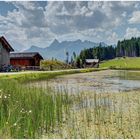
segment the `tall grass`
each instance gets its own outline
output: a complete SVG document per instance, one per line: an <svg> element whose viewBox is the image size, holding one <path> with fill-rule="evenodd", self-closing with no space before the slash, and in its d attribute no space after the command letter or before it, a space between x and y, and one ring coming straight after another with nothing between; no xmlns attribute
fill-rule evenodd
<svg viewBox="0 0 140 140"><path fill-rule="evenodd" d="M13 79L9 80L5 79L1 79L0 82L0 138L86 138L126 138L140 138L140 91L132 91L127 93L110 94L112 93L101 94L81 92L73 93L69 94L67 87L63 87L55 89L55 90L49 87L46 81L46 88L38 86L36 87L32 84L22 84L17 80Z"/></svg>
<svg viewBox="0 0 140 140"><path fill-rule="evenodd" d="M61 124L63 120L63 112L65 115L65 110L68 109L67 105L69 105L70 101L66 94L61 93L59 94L54 92L50 89L48 88L44 90L41 88L34 88L25 86L20 84L13 80L10 81L2 80L0 82L0 134L0 138L40 138L44 132L45 133L53 132L53 127L61 125Z"/></svg>
<svg viewBox="0 0 140 140"><path fill-rule="evenodd" d="M79 96L77 96L79 99L72 103L74 107L70 110L70 114L68 120L63 125L63 129L61 129L61 133L64 134L60 136L59 133L54 133L48 137L43 137L46 138L58 138L110 138L140 138L140 129L139 124L140 122L139 117L139 112L140 103L139 105L140 93L138 92L134 92L130 93L121 93L117 95L110 94L104 95L85 93L83 93Z"/></svg>

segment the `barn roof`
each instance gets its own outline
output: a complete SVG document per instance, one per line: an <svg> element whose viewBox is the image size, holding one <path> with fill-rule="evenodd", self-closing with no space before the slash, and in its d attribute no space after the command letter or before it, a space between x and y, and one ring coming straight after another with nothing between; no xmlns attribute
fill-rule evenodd
<svg viewBox="0 0 140 140"><path fill-rule="evenodd" d="M37 56L41 59L43 59L43 57L37 52L20 52L18 53L10 53L10 58L17 59L21 59L19 58L26 59L31 59L35 57L36 56Z"/></svg>
<svg viewBox="0 0 140 140"><path fill-rule="evenodd" d="M95 63L93 62L98 63L99 61L99 59L86 59L86 61L85 59L86 63Z"/></svg>
<svg viewBox="0 0 140 140"><path fill-rule="evenodd" d="M1 44L2 42L3 47L5 47L10 53L10 51L14 51L14 50L11 46L7 41L5 38L6 37L1 36L0 39Z"/></svg>

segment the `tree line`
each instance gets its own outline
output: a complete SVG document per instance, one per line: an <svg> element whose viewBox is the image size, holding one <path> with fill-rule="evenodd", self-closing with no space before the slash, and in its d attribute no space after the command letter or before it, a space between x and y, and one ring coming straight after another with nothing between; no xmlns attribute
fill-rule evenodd
<svg viewBox="0 0 140 140"><path fill-rule="evenodd" d="M122 41L118 41L116 49L116 56L119 57L127 56L130 57L139 57L140 55L140 37L136 38L133 37L130 39L125 40L125 39Z"/></svg>
<svg viewBox="0 0 140 140"><path fill-rule="evenodd" d="M75 53L72 54L74 54L72 58L71 59L71 63L75 65L77 66L75 67L82 67L84 65L85 61L85 59L99 59L100 61L105 60L114 59L112 58L119 57L139 57L140 55L140 37L136 38L132 37L131 39L125 39L121 41L118 41L117 46L111 46L113 45L106 46L102 46L100 43L99 46L87 49L82 50L78 56L75 56Z"/></svg>

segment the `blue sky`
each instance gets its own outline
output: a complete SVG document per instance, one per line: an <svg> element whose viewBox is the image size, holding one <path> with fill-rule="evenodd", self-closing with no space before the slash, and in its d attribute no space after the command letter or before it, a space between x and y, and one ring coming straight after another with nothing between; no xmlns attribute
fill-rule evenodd
<svg viewBox="0 0 140 140"><path fill-rule="evenodd" d="M14 49L22 51L28 48L32 45L35 45L41 47L47 47L54 39L58 39L59 41L80 39L83 40L89 40L95 42L104 42L108 44L116 44L118 40L121 40L125 38L137 37L140 36L140 2L129 1L131 2L123 1L118 2L112 1L81 1L61 1L53 2L55 1L43 2L25 2L21 1L11 2L6 2L0 1L0 35L5 36L10 43Z"/></svg>

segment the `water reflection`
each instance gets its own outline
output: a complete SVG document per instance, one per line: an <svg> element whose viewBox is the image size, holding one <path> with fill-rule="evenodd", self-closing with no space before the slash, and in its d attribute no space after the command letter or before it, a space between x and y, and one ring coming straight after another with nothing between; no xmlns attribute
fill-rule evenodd
<svg viewBox="0 0 140 140"><path fill-rule="evenodd" d="M116 93L122 91L127 91L136 90L140 89L140 72L130 71L102 71L100 72L95 72L82 74L78 74L72 75L64 76L51 80L50 79L50 84L54 86L55 87L61 87L63 86L68 88L69 92L73 89L75 92L79 92L76 90L78 89L82 91L90 92L103 93L107 93L111 92L112 93Z"/></svg>
<svg viewBox="0 0 140 140"><path fill-rule="evenodd" d="M79 91L89 92L104 93L117 93L121 91L125 91L138 90L140 89L140 72L136 71L125 71L109 70L105 70L107 71L94 72L78 74L69 75L63 76L47 81L41 81L33 83L34 85L43 87L50 86L57 90L59 89L64 91L67 90L69 94L70 93L79 93Z"/></svg>

